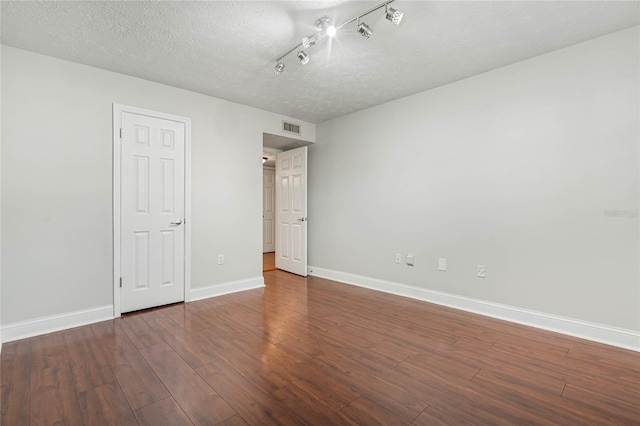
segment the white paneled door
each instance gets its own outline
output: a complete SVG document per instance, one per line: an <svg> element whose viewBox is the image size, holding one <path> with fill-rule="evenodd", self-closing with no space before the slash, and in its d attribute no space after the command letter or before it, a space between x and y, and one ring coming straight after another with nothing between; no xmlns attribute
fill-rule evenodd
<svg viewBox="0 0 640 426"><path fill-rule="evenodd" d="M304 276L307 275L307 170L307 148L303 147L277 154L276 165L276 268Z"/></svg>
<svg viewBox="0 0 640 426"><path fill-rule="evenodd" d="M275 169L265 169L263 171L263 253L275 252Z"/></svg>
<svg viewBox="0 0 640 426"><path fill-rule="evenodd" d="M121 229L121 274L122 280L120 293L121 313L177 302L184 300L185 241L185 123L137 113L123 112L121 118L121 207L120 211Z"/></svg>

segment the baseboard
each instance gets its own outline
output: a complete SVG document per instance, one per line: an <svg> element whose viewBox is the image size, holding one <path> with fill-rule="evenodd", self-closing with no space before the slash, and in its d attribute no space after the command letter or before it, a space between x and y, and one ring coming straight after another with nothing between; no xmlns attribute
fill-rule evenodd
<svg viewBox="0 0 640 426"><path fill-rule="evenodd" d="M264 279L261 275L260 277L214 285L206 287L196 288L192 288L190 292L190 301L195 301L237 292L258 288L264 287Z"/></svg>
<svg viewBox="0 0 640 426"><path fill-rule="evenodd" d="M72 328L106 320L113 319L114 308L113 305L106 305L100 307L39 318L32 320L6 325L2 327L2 341L7 342Z"/></svg>
<svg viewBox="0 0 640 426"><path fill-rule="evenodd" d="M551 331L610 345L640 352L640 333L634 331L553 315L451 294L401 284L317 267L309 266L308 271L309 275L320 277L348 284L424 301L508 321Z"/></svg>

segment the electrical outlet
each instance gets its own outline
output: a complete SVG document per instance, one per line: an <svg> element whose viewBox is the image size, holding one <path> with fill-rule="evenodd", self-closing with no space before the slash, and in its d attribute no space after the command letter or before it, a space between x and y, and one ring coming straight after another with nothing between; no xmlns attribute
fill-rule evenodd
<svg viewBox="0 0 640 426"><path fill-rule="evenodd" d="M414 254L407 254L406 259L406 264L410 266L414 266L415 264L415 259Z"/></svg>
<svg viewBox="0 0 640 426"><path fill-rule="evenodd" d="M485 265L477 265L477 276L480 278L486 278L486 269Z"/></svg>
<svg viewBox="0 0 640 426"><path fill-rule="evenodd" d="M218 265L223 265L224 263L224 256L225 255L221 254L219 255L218 256Z"/></svg>
<svg viewBox="0 0 640 426"><path fill-rule="evenodd" d="M438 261L438 270L441 271L446 271L447 269L447 260L444 258L439 258Z"/></svg>
<svg viewBox="0 0 640 426"><path fill-rule="evenodd" d="M396 253L395 258L395 263L397 264L401 264L402 262L402 254L400 253Z"/></svg>

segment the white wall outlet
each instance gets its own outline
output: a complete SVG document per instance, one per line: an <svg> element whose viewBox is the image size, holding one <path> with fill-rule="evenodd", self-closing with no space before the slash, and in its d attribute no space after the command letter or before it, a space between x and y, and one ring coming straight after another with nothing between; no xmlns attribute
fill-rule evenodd
<svg viewBox="0 0 640 426"><path fill-rule="evenodd" d="M396 253L395 258L395 263L397 264L401 264L402 262L402 254L400 253Z"/></svg>
<svg viewBox="0 0 640 426"><path fill-rule="evenodd" d="M481 278L486 278L486 266L484 265L477 265L477 276Z"/></svg>
<svg viewBox="0 0 640 426"><path fill-rule="evenodd" d="M219 255L218 256L218 265L220 265L224 264L224 256L225 255L221 254Z"/></svg>
<svg viewBox="0 0 640 426"><path fill-rule="evenodd" d="M447 269L447 260L444 258L439 258L438 261L438 270L441 271L446 271Z"/></svg>
<svg viewBox="0 0 640 426"><path fill-rule="evenodd" d="M414 254L407 254L406 257L406 264L410 266L414 266L415 262Z"/></svg>

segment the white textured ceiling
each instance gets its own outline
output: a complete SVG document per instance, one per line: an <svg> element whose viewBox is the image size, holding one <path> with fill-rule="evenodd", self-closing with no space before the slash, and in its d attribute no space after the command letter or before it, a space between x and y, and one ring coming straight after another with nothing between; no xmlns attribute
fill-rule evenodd
<svg viewBox="0 0 640 426"><path fill-rule="evenodd" d="M599 36L640 24L640 3L605 1L539 1L455 2L397 0L392 6L405 12L400 27L385 20L381 10L362 19L373 28L373 36L368 41L355 32L355 22L343 28L330 46L327 40L308 50L312 61L303 67L292 54L285 59L286 70L280 78L273 73L275 59L297 44L301 38L314 32L313 22L326 14L339 24L380 3L365 1L187 1L183 2L151 1L44 1L2 1L1 35L3 44L150 80L233 101L316 123L442 85Z"/></svg>

